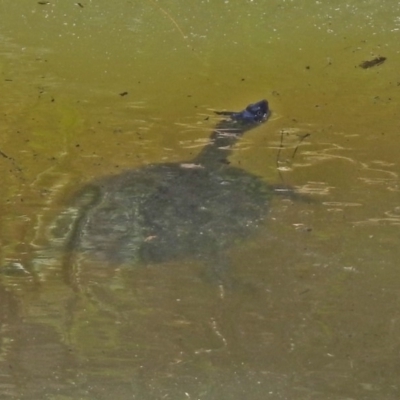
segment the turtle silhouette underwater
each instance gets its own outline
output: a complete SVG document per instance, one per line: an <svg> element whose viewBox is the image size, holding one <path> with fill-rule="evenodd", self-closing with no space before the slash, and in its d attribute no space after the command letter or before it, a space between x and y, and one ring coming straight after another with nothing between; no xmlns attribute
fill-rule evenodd
<svg viewBox="0 0 400 400"><path fill-rule="evenodd" d="M241 239L247 237L258 228L268 213L269 203L276 189L259 177L240 168L230 165L227 159L232 150L232 146L248 131L259 126L268 119L270 112L266 99L247 106L242 112L215 112L223 117L216 125L211 134L209 143L192 159L186 162L152 164L136 169L125 171L117 175L103 177L88 183L75 195L72 206L76 214L65 244L65 252L69 254L68 263L72 262L73 254L97 260L101 263L115 265L150 265L188 257L210 262L217 265L224 251Z"/></svg>

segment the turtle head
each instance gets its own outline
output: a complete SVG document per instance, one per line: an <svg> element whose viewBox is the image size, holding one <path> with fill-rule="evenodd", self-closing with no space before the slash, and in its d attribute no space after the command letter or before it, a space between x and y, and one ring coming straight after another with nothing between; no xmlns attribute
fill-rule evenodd
<svg viewBox="0 0 400 400"><path fill-rule="evenodd" d="M256 124L261 123L267 120L270 114L268 103L266 100L262 100L256 103L248 105L243 111L236 113L232 113L231 116L232 120L240 122L244 124Z"/></svg>
<svg viewBox="0 0 400 400"><path fill-rule="evenodd" d="M216 128L220 130L229 130L233 133L237 135L242 135L249 130L254 128L266 121L271 114L271 112L268 106L268 100L261 100L256 103L249 104L244 110L239 112L233 111L213 111L218 115L224 115L230 117L221 121L217 124Z"/></svg>
<svg viewBox="0 0 400 400"><path fill-rule="evenodd" d="M194 160L193 163L208 164L225 160L232 150L232 147L240 137L248 131L258 126L267 120L271 113L267 100L261 100L256 103L250 104L243 110L239 112L227 111L214 111L215 114L229 117L218 122L215 127L210 136L211 141L210 146L206 146Z"/></svg>

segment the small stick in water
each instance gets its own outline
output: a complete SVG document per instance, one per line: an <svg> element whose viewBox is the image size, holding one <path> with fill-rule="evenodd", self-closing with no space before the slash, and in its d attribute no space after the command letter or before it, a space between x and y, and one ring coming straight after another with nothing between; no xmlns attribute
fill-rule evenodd
<svg viewBox="0 0 400 400"><path fill-rule="evenodd" d="M386 57L375 57L374 59L365 61L359 64L360 67L364 69L372 68L372 67L381 65L382 64L386 61Z"/></svg>

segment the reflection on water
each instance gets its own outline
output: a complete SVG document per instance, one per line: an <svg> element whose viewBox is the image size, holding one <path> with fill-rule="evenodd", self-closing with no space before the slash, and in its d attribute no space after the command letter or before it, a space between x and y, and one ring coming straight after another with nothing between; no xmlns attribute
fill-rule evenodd
<svg viewBox="0 0 400 400"><path fill-rule="evenodd" d="M396 355L399 347L398 294L398 203L399 55L397 51L400 10L397 2L346 1L328 5L323 2L280 2L134 1L123 3L82 1L78 2L0 2L2 25L0 29L0 152L0 171L2 178L0 241L2 270L0 277L0 397L7 399L252 399L398 399L400 365ZM96 178L155 163L180 162L194 158L205 144L212 128L211 110L234 109L266 96L274 113L266 129L252 131L236 145L229 163L270 183L289 184L313 198L311 203L275 198L265 222L254 237L248 237L228 250L232 276L239 284L227 289L211 283L201 262L190 257L145 268L100 268L96 261L87 262L82 270L66 271L58 260L58 249L46 245L52 220L63 212L66 195ZM386 62L364 70L359 64L377 57L386 57ZM299 138L309 134L294 154Z"/></svg>

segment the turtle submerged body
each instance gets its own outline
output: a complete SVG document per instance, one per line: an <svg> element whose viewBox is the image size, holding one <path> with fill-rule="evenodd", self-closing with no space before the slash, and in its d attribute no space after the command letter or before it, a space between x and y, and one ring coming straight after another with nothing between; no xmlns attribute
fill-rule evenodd
<svg viewBox="0 0 400 400"><path fill-rule="evenodd" d="M77 212L66 242L66 252L113 265L154 264L187 257L205 260L216 257L239 239L246 237L256 229L267 213L269 201L275 189L260 178L239 168L231 166L226 160L234 143L247 131L258 126L267 120L270 113L266 100L248 106L243 112L222 112L217 114L227 116L214 127L209 144L193 159L185 163L165 163L148 165L138 169L126 171L118 175L101 178L89 183L76 195L72 206Z"/></svg>

